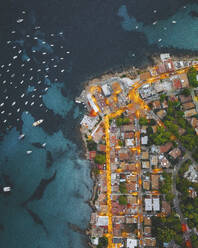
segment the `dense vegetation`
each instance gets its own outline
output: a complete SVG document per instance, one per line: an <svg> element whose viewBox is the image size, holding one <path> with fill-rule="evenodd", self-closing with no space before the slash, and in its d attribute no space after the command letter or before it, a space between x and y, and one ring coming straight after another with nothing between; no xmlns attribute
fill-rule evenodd
<svg viewBox="0 0 198 248"><path fill-rule="evenodd" d="M120 195L118 199L119 200L119 204L122 205L127 205L127 197L124 195Z"/></svg>
<svg viewBox="0 0 198 248"><path fill-rule="evenodd" d="M189 197L189 187L193 187L198 194L198 183L193 183L184 178L184 174L188 169L190 165L193 162L190 160L186 160L182 165L178 173L177 179L176 180L176 184L177 190L181 192L180 206L185 218L188 218L188 224L190 228L197 227L198 229L198 199L197 197L193 199Z"/></svg>
<svg viewBox="0 0 198 248"><path fill-rule="evenodd" d="M190 85L190 86L194 87L198 87L198 82L196 76L197 76L197 72L195 68L191 67L188 71L188 73L187 74Z"/></svg>
<svg viewBox="0 0 198 248"><path fill-rule="evenodd" d="M152 232L153 236L155 236L157 240L157 243L159 247L163 247L163 243L166 242L170 242L171 240L175 240L176 243L180 245L182 245L183 242L181 224L179 218L175 215L173 214L166 218L157 217L153 216L152 219Z"/></svg>
<svg viewBox="0 0 198 248"><path fill-rule="evenodd" d="M100 237L99 240L99 245L98 243L97 248L106 248L108 245L108 241L107 237Z"/></svg>
<svg viewBox="0 0 198 248"><path fill-rule="evenodd" d="M198 137L195 133L194 129L192 127L186 120L183 116L184 115L183 111L180 110L180 103L176 101L168 101L168 105L167 114L165 118L164 119L164 123L168 131L163 127L158 127L157 132L153 134L152 132L148 132L151 133L149 135L151 143L158 145L162 145L171 140L171 138L176 137L187 150L191 151L195 150L194 156L197 160L198 162L198 157L196 152L198 151ZM186 132L182 135L179 135L179 128L183 128Z"/></svg>
<svg viewBox="0 0 198 248"><path fill-rule="evenodd" d="M121 182L119 186L119 188L120 192L124 194L125 193L127 193L126 183L125 182Z"/></svg>
<svg viewBox="0 0 198 248"><path fill-rule="evenodd" d="M139 124L142 125L146 125L150 122L144 117L140 117L139 120Z"/></svg>
<svg viewBox="0 0 198 248"><path fill-rule="evenodd" d="M96 154L95 160L94 158L95 163L100 164L104 164L106 161L106 155L101 153L97 153L99 154Z"/></svg>
<svg viewBox="0 0 198 248"><path fill-rule="evenodd" d="M160 192L163 194L165 194L165 197L168 202L172 201L174 197L174 195L172 193L172 182L173 184L172 178L172 176L169 172L169 174L165 172L162 175L164 180L162 184L160 186Z"/></svg>
<svg viewBox="0 0 198 248"><path fill-rule="evenodd" d="M116 124L118 127L124 125L126 125L130 123L130 119L125 117L121 117L123 116L120 117L116 119Z"/></svg>
<svg viewBox="0 0 198 248"><path fill-rule="evenodd" d="M89 151L96 151L97 149L97 143L93 141L95 140L89 139L91 140L89 140L87 139L86 143L87 141L87 147Z"/></svg>
<svg viewBox="0 0 198 248"><path fill-rule="evenodd" d="M164 144L169 141L170 141L171 133L167 131L164 127L160 127L160 125L157 129L157 132L155 133L150 133L149 138L150 142L156 145L160 145Z"/></svg>

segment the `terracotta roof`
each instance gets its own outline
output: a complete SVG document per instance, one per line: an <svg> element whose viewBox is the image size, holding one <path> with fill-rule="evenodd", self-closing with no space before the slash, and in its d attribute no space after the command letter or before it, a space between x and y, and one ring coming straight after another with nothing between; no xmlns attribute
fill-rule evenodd
<svg viewBox="0 0 198 248"><path fill-rule="evenodd" d="M183 109L186 110L194 108L195 106L193 102L188 102L183 104L182 105Z"/></svg>
<svg viewBox="0 0 198 248"><path fill-rule="evenodd" d="M166 72L166 69L164 64L159 64L158 69L157 67L157 72L160 74Z"/></svg>
<svg viewBox="0 0 198 248"><path fill-rule="evenodd" d="M106 145L100 144L99 143L97 147L99 151L104 152L106 151Z"/></svg>
<svg viewBox="0 0 198 248"><path fill-rule="evenodd" d="M152 103L153 109L160 109L161 107L160 101L158 100L157 100Z"/></svg>
<svg viewBox="0 0 198 248"><path fill-rule="evenodd" d="M181 89L182 87L182 86L181 82L179 78L177 78L173 80L173 86L177 91L177 89Z"/></svg>
<svg viewBox="0 0 198 248"><path fill-rule="evenodd" d="M165 110L161 110L157 112L158 117L162 119L166 116L166 111Z"/></svg>
<svg viewBox="0 0 198 248"><path fill-rule="evenodd" d="M94 159L96 155L96 151L90 151L89 154L89 159L92 160Z"/></svg>
<svg viewBox="0 0 198 248"><path fill-rule="evenodd" d="M145 246L150 246L155 247L156 245L156 239L154 238L144 238L144 242Z"/></svg>
<svg viewBox="0 0 198 248"><path fill-rule="evenodd" d="M144 228L144 233L147 234L151 234L151 227L147 227L149 226L145 227Z"/></svg>
<svg viewBox="0 0 198 248"><path fill-rule="evenodd" d="M143 72L145 73L141 73L140 76L140 80L146 80L150 78L151 77L151 73L149 72Z"/></svg>
<svg viewBox="0 0 198 248"><path fill-rule="evenodd" d="M169 142L165 144L160 146L160 153L164 153L169 151L172 146L172 144L173 143Z"/></svg>
<svg viewBox="0 0 198 248"><path fill-rule="evenodd" d="M175 159L181 155L181 150L179 148L175 148L169 152L169 155L173 157Z"/></svg>
<svg viewBox="0 0 198 248"><path fill-rule="evenodd" d="M151 223L151 218L146 216L144 218L144 225L149 225L150 227Z"/></svg>
<svg viewBox="0 0 198 248"><path fill-rule="evenodd" d="M185 116L186 117L190 117L196 115L197 113L195 109L189 109L191 110L187 110L184 112Z"/></svg>
<svg viewBox="0 0 198 248"><path fill-rule="evenodd" d="M128 153L119 153L119 157L120 161L128 160L129 158L129 157Z"/></svg>
<svg viewBox="0 0 198 248"><path fill-rule="evenodd" d="M183 88L188 87L189 87L189 82L187 76L187 74L185 73L181 73L183 74L179 74L179 76L181 80L182 86Z"/></svg>
<svg viewBox="0 0 198 248"><path fill-rule="evenodd" d="M192 96L190 96L192 95L188 96L181 95L179 96L181 103L192 102Z"/></svg>
<svg viewBox="0 0 198 248"><path fill-rule="evenodd" d="M134 132L127 132L129 133L124 133L124 138L126 139L130 139L134 137Z"/></svg>
<svg viewBox="0 0 198 248"><path fill-rule="evenodd" d="M143 181L143 188L146 190L150 190L150 181Z"/></svg>
<svg viewBox="0 0 198 248"><path fill-rule="evenodd" d="M147 151L143 151L141 155L141 159L145 160L149 159L149 152Z"/></svg>
<svg viewBox="0 0 198 248"><path fill-rule="evenodd" d="M166 214L167 215L169 215L171 212L171 208L170 204L166 201L162 200L162 212Z"/></svg>
<svg viewBox="0 0 198 248"><path fill-rule="evenodd" d="M161 176L153 174L152 173L151 178L152 189L159 189L159 177Z"/></svg>
<svg viewBox="0 0 198 248"><path fill-rule="evenodd" d="M191 119L191 123L192 127L195 127L193 128L198 127L198 119L194 117Z"/></svg>

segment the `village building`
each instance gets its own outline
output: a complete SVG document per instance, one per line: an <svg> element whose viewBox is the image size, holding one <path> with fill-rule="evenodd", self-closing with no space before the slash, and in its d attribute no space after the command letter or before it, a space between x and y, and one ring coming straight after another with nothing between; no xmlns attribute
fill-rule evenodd
<svg viewBox="0 0 198 248"><path fill-rule="evenodd" d="M144 81L150 78L151 76L150 72L143 72L145 73L141 73L140 76L140 80L143 81Z"/></svg>
<svg viewBox="0 0 198 248"><path fill-rule="evenodd" d="M135 239L131 239L127 238L127 248L134 248L138 246L137 240Z"/></svg>
<svg viewBox="0 0 198 248"><path fill-rule="evenodd" d="M162 119L166 116L166 111L165 110L161 110L156 113L159 118Z"/></svg>
<svg viewBox="0 0 198 248"><path fill-rule="evenodd" d="M189 102L182 104L182 106L184 110L185 111L189 109L191 109L195 107L195 104L192 102Z"/></svg>
<svg viewBox="0 0 198 248"><path fill-rule="evenodd" d="M146 238L148 237L144 238L144 246L149 247L155 247L156 245L156 239L152 237L150 237Z"/></svg>
<svg viewBox="0 0 198 248"><path fill-rule="evenodd" d="M181 155L181 150L179 148L175 148L169 152L169 154L172 158L176 159L177 158Z"/></svg>
<svg viewBox="0 0 198 248"><path fill-rule="evenodd" d="M163 213L166 215L169 215L171 212L171 207L169 203L167 201L163 200L162 201L162 210L161 208L162 212Z"/></svg>
<svg viewBox="0 0 198 248"><path fill-rule="evenodd" d="M149 152L147 151L142 151L141 155L141 159L144 160L148 160L149 158Z"/></svg>
<svg viewBox="0 0 198 248"><path fill-rule="evenodd" d="M172 147L172 143L171 142L167 142L166 144L160 146L160 153L164 153L168 152L171 148Z"/></svg>
<svg viewBox="0 0 198 248"><path fill-rule="evenodd" d="M182 88L182 84L179 78L175 78L174 80L173 78L173 86L174 90L180 90Z"/></svg>
<svg viewBox="0 0 198 248"><path fill-rule="evenodd" d="M152 103L153 109L161 109L161 105L159 100L157 100Z"/></svg>
<svg viewBox="0 0 198 248"><path fill-rule="evenodd" d="M159 155L159 161L162 168L169 168L171 165L167 158L163 155Z"/></svg>
<svg viewBox="0 0 198 248"><path fill-rule="evenodd" d="M182 104L188 102L192 102L192 96L191 95L187 96L181 95L179 97Z"/></svg>
<svg viewBox="0 0 198 248"><path fill-rule="evenodd" d="M149 169L150 167L150 162L148 161L142 161L142 168L145 169Z"/></svg>
<svg viewBox="0 0 198 248"><path fill-rule="evenodd" d="M194 128L197 127L198 127L198 119L194 117L190 120L190 122L193 128L194 126Z"/></svg>
<svg viewBox="0 0 198 248"><path fill-rule="evenodd" d="M151 177L151 181L152 189L154 190L158 190L159 188L159 178L160 176L156 174L152 174Z"/></svg>
<svg viewBox="0 0 198 248"><path fill-rule="evenodd" d="M186 73L181 73L183 74L179 74L180 80L181 80L182 88L185 88L189 87L189 83L188 78Z"/></svg>
<svg viewBox="0 0 198 248"><path fill-rule="evenodd" d="M142 137L141 138L141 144L143 145L147 145L148 143L148 136L144 136Z"/></svg>
<svg viewBox="0 0 198 248"><path fill-rule="evenodd" d="M157 168L158 163L158 159L157 155L152 155L154 154L150 155L150 163L152 167Z"/></svg>
<svg viewBox="0 0 198 248"><path fill-rule="evenodd" d="M143 181L143 189L148 191L149 189L150 191L150 181Z"/></svg>
<svg viewBox="0 0 198 248"><path fill-rule="evenodd" d="M149 235L150 237L151 231L151 227L150 226L146 226L145 228L144 226L144 233L147 237Z"/></svg>
<svg viewBox="0 0 198 248"><path fill-rule="evenodd" d="M197 113L195 109L189 109L191 110L186 110L184 113L184 114L186 118L191 117L197 114Z"/></svg>
<svg viewBox="0 0 198 248"><path fill-rule="evenodd" d="M102 144L98 144L97 146L97 150L101 152L106 152L106 145Z"/></svg>
<svg viewBox="0 0 198 248"><path fill-rule="evenodd" d="M150 226L151 224L151 218L147 216L144 216L144 225L146 226Z"/></svg>

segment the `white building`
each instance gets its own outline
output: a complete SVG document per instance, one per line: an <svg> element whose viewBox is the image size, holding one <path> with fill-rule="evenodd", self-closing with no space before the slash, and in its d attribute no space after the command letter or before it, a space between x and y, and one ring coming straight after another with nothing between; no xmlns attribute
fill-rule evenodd
<svg viewBox="0 0 198 248"><path fill-rule="evenodd" d="M165 54L160 54L160 59L161 57L162 62L167 61L165 60L170 59L170 54L168 53L163 53Z"/></svg>
<svg viewBox="0 0 198 248"><path fill-rule="evenodd" d="M153 210L156 211L160 211L160 203L159 198L153 198Z"/></svg>
<svg viewBox="0 0 198 248"><path fill-rule="evenodd" d="M97 113L99 111L98 108L94 102L92 98L92 96L89 92L89 94L87 94L87 98L93 110Z"/></svg>
<svg viewBox="0 0 198 248"><path fill-rule="evenodd" d="M107 85L109 84L106 84L102 85L102 90L105 96L107 97L111 95L111 91L109 86Z"/></svg>
<svg viewBox="0 0 198 248"><path fill-rule="evenodd" d="M92 130L93 128L96 124L98 120L98 117L92 117L85 115L84 116L81 122L79 123L82 125L86 126L87 128Z"/></svg>
<svg viewBox="0 0 198 248"><path fill-rule="evenodd" d="M141 144L143 145L147 145L148 143L148 136L144 136L142 137L141 138Z"/></svg>
<svg viewBox="0 0 198 248"><path fill-rule="evenodd" d="M99 216L97 217L96 226L108 226L108 216Z"/></svg>
<svg viewBox="0 0 198 248"><path fill-rule="evenodd" d="M152 199L148 198L145 198L145 211L152 211Z"/></svg>
<svg viewBox="0 0 198 248"><path fill-rule="evenodd" d="M127 239L127 248L133 248L137 247L137 240L135 239Z"/></svg>

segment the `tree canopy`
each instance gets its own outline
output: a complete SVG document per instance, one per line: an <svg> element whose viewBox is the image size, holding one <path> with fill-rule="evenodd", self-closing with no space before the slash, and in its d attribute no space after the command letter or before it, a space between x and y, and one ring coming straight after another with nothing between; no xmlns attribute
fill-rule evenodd
<svg viewBox="0 0 198 248"><path fill-rule="evenodd" d="M105 154L101 154L97 153L99 154L96 154L95 160L94 158L95 163L100 164L104 164L106 161L106 155Z"/></svg>
<svg viewBox="0 0 198 248"><path fill-rule="evenodd" d="M188 71L187 75L188 77L189 82L192 87L198 87L198 82L196 77L197 75L197 70L193 67L191 67Z"/></svg>

